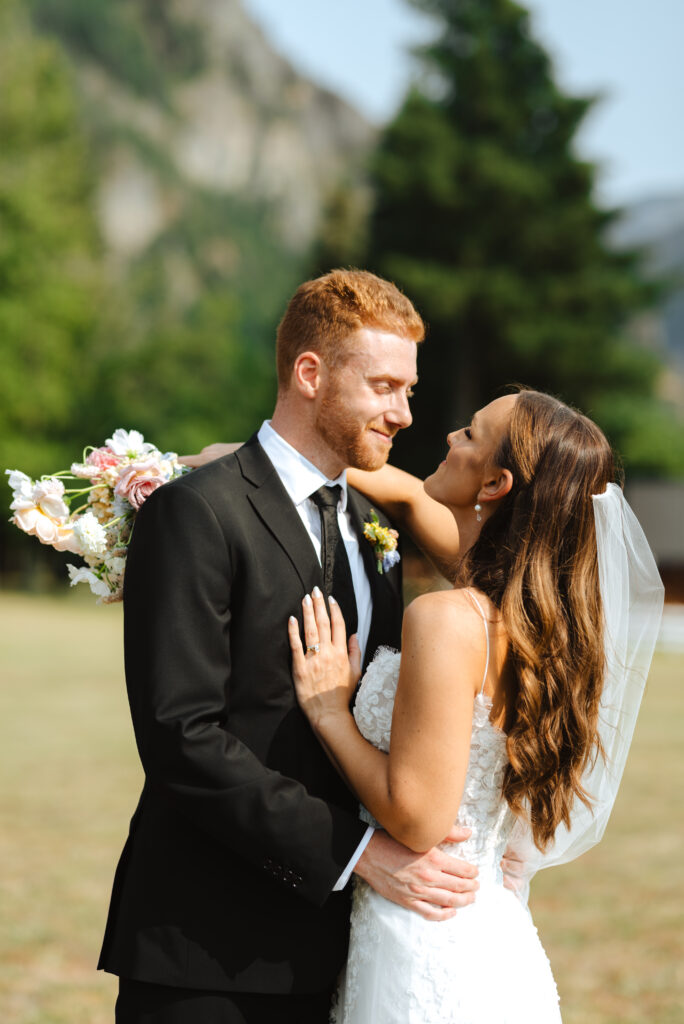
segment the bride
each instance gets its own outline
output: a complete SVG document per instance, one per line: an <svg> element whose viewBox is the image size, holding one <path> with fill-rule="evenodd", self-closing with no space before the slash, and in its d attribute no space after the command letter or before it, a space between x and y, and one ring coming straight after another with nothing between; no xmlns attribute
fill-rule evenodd
<svg viewBox="0 0 684 1024"><path fill-rule="evenodd" d="M339 606L330 599L330 619L320 591L304 599L304 646L294 617L289 627L297 698L325 751L363 806L365 818L417 852L432 848L456 822L473 830L457 855L478 865L480 886L475 902L444 922L432 922L387 901L356 878L349 957L334 1013L339 1024L550 1024L560 1021L557 993L550 967L524 902L504 886L500 863L505 850L517 847L527 880L535 868L573 858L600 838L616 792L650 660L662 602L662 589L646 540L614 481L616 469L608 441L594 423L555 399L529 390L497 399L475 415L470 425L449 435L447 457L424 483L389 466L372 474L349 470L349 481L403 525L453 580L453 589L418 596L404 612L402 653L380 649L361 682L352 712L349 707L361 670L355 637L347 643Z"/></svg>

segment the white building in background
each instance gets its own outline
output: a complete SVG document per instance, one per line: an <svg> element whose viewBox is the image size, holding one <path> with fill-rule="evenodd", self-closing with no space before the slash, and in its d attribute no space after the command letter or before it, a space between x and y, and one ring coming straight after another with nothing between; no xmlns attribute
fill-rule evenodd
<svg viewBox="0 0 684 1024"><path fill-rule="evenodd" d="M660 650L684 652L684 482L672 481L645 481L628 485L625 490L629 502L642 525L655 556L666 590L666 603L659 643Z"/></svg>
<svg viewBox="0 0 684 1024"><path fill-rule="evenodd" d="M676 590L678 576L681 593L668 595L671 599L684 601L684 481L645 481L628 484L625 489L626 496L645 532L661 571L672 577L670 588Z"/></svg>

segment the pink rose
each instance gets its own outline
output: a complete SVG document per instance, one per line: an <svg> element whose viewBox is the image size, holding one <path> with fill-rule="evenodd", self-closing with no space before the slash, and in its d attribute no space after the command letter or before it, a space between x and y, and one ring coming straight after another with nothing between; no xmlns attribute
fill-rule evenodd
<svg viewBox="0 0 684 1024"><path fill-rule="evenodd" d="M115 488L115 493L129 502L134 509L138 510L152 492L165 483L167 478L154 458L131 463L122 470Z"/></svg>
<svg viewBox="0 0 684 1024"><path fill-rule="evenodd" d="M73 463L71 467L71 472L73 476L92 479L97 478L107 470L120 466L122 459L106 446L92 450L87 457L85 463Z"/></svg>
<svg viewBox="0 0 684 1024"><path fill-rule="evenodd" d="M121 458L105 445L104 447L97 448L90 452L86 459L86 464L95 466L102 471L119 465Z"/></svg>

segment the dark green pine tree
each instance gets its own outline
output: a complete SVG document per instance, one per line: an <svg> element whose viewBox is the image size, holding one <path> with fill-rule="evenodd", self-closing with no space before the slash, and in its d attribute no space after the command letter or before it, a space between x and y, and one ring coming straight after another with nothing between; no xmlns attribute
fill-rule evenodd
<svg viewBox="0 0 684 1024"><path fill-rule="evenodd" d="M420 382L414 401L415 425L398 443L397 461L423 474L444 448L444 435L514 381L549 391L579 406L602 424L630 467L647 473L684 470L682 434L653 396L659 361L626 337L630 317L653 302L653 288L639 279L635 255L614 253L605 243L605 230L616 213L599 210L592 197L596 168L576 156L572 142L594 99L565 96L555 84L549 57L531 36L528 13L512 0L414 0L415 5L435 16L440 29L437 41L418 52L426 72L382 137L372 170L376 199L370 226L368 265L397 282L415 302L429 323L429 336L419 359ZM663 446L663 431L673 443Z"/></svg>

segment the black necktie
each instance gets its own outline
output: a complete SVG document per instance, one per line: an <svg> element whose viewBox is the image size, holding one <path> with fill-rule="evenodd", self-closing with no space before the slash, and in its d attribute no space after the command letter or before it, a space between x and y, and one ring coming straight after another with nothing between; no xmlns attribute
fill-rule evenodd
<svg viewBox="0 0 684 1024"><path fill-rule="evenodd" d="M350 565L339 527L337 509L342 488L338 484L332 487L322 486L309 497L319 508L321 527L321 563L323 571L324 589L326 596L333 595L339 605L345 621L347 638L356 632L358 627L358 615Z"/></svg>

